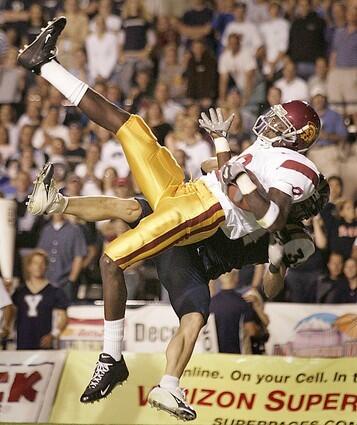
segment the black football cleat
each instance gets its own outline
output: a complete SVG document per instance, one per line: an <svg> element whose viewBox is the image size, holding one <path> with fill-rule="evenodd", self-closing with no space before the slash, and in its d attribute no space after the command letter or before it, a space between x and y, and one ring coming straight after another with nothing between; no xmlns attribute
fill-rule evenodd
<svg viewBox="0 0 357 425"><path fill-rule="evenodd" d="M115 361L109 354L101 353L91 380L80 399L81 403L90 403L99 400L108 396L117 385L121 385L127 380L129 373L125 362L123 356L121 357L120 361Z"/></svg>
<svg viewBox="0 0 357 425"><path fill-rule="evenodd" d="M66 24L66 18L62 16L48 22L47 26L42 29L40 33L32 43L20 50L17 59L18 63L27 69L39 74L41 66L55 58L57 54L57 49L56 44L58 38Z"/></svg>

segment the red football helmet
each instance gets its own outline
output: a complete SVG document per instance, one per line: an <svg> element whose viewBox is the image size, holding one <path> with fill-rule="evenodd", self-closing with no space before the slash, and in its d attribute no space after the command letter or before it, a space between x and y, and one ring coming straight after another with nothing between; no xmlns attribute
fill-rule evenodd
<svg viewBox="0 0 357 425"><path fill-rule="evenodd" d="M253 132L263 141L275 147L285 147L302 153L308 150L317 139L320 131L321 125L320 119L315 111L308 103L297 100L273 106L269 110L266 114L259 116L253 128Z"/></svg>

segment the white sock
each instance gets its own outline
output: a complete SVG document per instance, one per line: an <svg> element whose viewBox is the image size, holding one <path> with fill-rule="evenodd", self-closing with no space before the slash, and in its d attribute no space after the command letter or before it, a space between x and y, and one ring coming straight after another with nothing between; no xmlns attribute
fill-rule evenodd
<svg viewBox="0 0 357 425"><path fill-rule="evenodd" d="M124 319L120 319L118 320L110 321L104 320L104 334L103 353L109 354L111 356L117 361L119 361L121 357L123 343L124 333Z"/></svg>
<svg viewBox="0 0 357 425"><path fill-rule="evenodd" d="M179 378L169 375L164 375L161 379L160 384L159 382L160 387L170 390L175 390L178 386L179 388Z"/></svg>
<svg viewBox="0 0 357 425"><path fill-rule="evenodd" d="M77 78L70 73L64 68L55 60L51 60L51 61L45 64L41 68L41 76L45 79L65 96L73 105L78 106L85 93L89 87L88 85Z"/></svg>

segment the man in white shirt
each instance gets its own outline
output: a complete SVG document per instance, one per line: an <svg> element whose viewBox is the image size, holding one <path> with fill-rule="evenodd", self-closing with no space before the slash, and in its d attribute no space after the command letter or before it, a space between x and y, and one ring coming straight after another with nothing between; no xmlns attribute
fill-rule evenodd
<svg viewBox="0 0 357 425"><path fill-rule="evenodd" d="M281 17L281 6L276 2L272 2L269 7L269 11L270 19L266 22L262 23L260 27L260 31L264 40L266 54L263 71L268 77L273 77L274 73L280 70L283 66L282 59L288 49L289 31L290 26L288 21Z"/></svg>
<svg viewBox="0 0 357 425"><path fill-rule="evenodd" d="M100 15L96 19L96 31L87 36L85 45L88 59L88 65L91 82L94 82L97 77L108 79L111 75L118 60L118 37L114 33L107 31L105 21Z"/></svg>
<svg viewBox="0 0 357 425"><path fill-rule="evenodd" d="M184 130L183 128L184 135L183 140L178 142L175 147L183 151L186 155L185 168L189 176L193 179L199 178L201 175L201 163L212 155L212 151L208 143L204 140L202 138L199 132L198 132L196 120L193 118L186 118L184 124Z"/></svg>
<svg viewBox="0 0 357 425"><path fill-rule="evenodd" d="M246 104L249 100L253 90L255 73L257 66L255 58L251 51L246 49L244 51L241 47L241 36L233 33L228 36L228 45L220 57L218 62L219 84L219 97L222 102L225 98L227 93L230 77L233 79L237 88L242 94L242 105Z"/></svg>
<svg viewBox="0 0 357 425"><path fill-rule="evenodd" d="M286 102L292 99L305 101L309 101L309 95L307 83L302 79L296 76L296 68L294 63L289 59L285 63L283 70L283 77L277 81L276 80L275 86L281 90L282 94L282 103Z"/></svg>
<svg viewBox="0 0 357 425"><path fill-rule="evenodd" d="M227 47L228 39L230 34L237 34L242 36L242 49L248 49L255 56L259 50L263 45L262 39L259 33L259 31L256 25L246 19L246 4L243 2L237 2L235 6L233 11L235 20L231 22L227 25L222 37L222 45Z"/></svg>

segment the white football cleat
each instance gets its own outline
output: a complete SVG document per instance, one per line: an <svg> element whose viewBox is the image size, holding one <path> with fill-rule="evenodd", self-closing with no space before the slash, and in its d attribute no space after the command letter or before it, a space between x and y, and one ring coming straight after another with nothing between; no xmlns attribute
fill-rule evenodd
<svg viewBox="0 0 357 425"><path fill-rule="evenodd" d="M53 164L49 163L45 164L35 181L32 193L29 196L29 200L27 204L27 210L34 215L42 215L46 213L50 214L53 213L59 213L63 212L67 205L67 199L61 194L59 192L55 185L53 177L54 172L54 168Z"/></svg>
<svg viewBox="0 0 357 425"><path fill-rule="evenodd" d="M185 421L190 421L196 419L196 413L192 407L186 402L185 395L184 391L179 387L174 390L170 390L163 388L158 385L151 390L148 396L148 401L151 406L156 408L167 412L178 419Z"/></svg>

